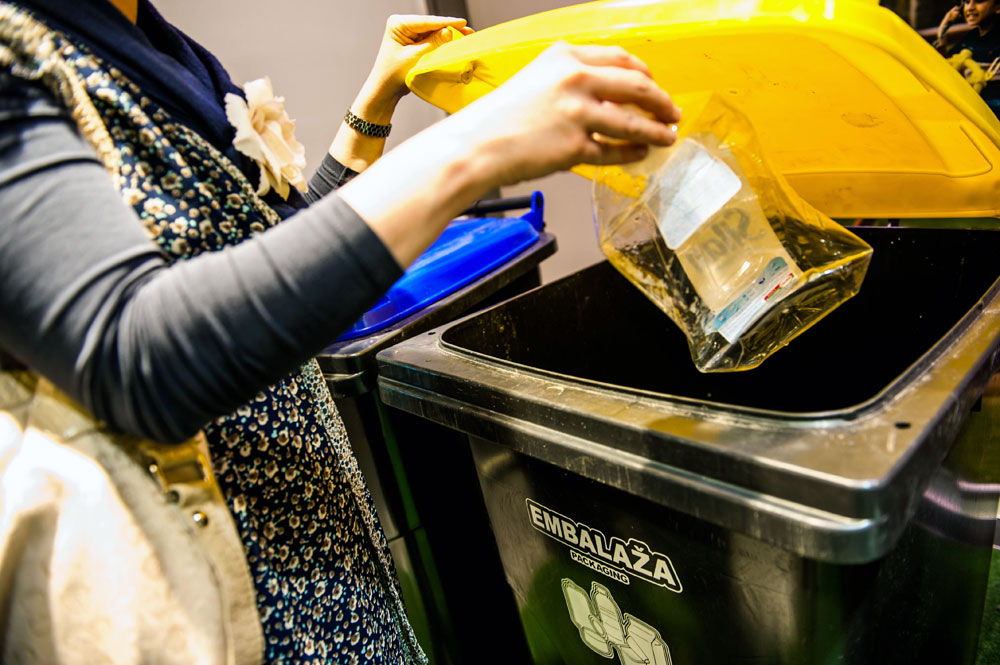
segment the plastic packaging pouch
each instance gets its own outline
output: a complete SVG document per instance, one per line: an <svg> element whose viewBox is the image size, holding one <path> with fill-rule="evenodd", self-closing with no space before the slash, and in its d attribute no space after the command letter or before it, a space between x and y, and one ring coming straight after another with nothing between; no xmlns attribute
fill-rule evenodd
<svg viewBox="0 0 1000 665"><path fill-rule="evenodd" d="M872 247L804 201L767 162L748 119L716 95L684 102L685 116L676 143L669 148L652 150L645 160L631 165L596 168L594 178L594 212L601 249L610 262L678 325L687 338L694 363L702 373L752 369L859 291L870 260Z"/></svg>

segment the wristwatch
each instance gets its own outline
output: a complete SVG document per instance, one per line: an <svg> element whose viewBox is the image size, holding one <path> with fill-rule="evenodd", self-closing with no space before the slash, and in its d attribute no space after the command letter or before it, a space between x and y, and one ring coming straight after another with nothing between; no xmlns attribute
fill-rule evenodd
<svg viewBox="0 0 1000 665"><path fill-rule="evenodd" d="M391 128L391 124L387 125L381 125L369 122L361 118L348 109L344 119L345 122L350 128L363 135L378 138L384 138L389 135Z"/></svg>

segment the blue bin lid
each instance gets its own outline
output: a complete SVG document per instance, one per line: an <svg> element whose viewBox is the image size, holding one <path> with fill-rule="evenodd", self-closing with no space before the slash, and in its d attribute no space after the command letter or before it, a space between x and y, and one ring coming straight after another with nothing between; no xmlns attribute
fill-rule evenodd
<svg viewBox="0 0 1000 665"><path fill-rule="evenodd" d="M529 212L517 218L498 218L492 217L462 218L452 221L437 240L408 268L400 279L353 325L335 341L344 341L375 333L447 296L502 265L538 240L540 231L544 228L544 202L541 192L537 191L531 195Z"/></svg>

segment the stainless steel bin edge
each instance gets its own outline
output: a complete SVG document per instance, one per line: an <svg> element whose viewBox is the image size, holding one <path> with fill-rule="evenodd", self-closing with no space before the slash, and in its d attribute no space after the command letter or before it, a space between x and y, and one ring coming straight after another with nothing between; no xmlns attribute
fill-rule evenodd
<svg viewBox="0 0 1000 665"><path fill-rule="evenodd" d="M846 410L794 416L750 410L710 410L680 398L604 386L497 361L450 347L440 339L446 325L379 353L379 393L385 403L455 429L503 444L522 454L560 466L574 473L765 541L813 559L839 563L866 563L890 551L990 376L1000 368L1000 283L994 283L982 300L954 328L876 398ZM612 423L616 435L611 441L599 435Z"/></svg>

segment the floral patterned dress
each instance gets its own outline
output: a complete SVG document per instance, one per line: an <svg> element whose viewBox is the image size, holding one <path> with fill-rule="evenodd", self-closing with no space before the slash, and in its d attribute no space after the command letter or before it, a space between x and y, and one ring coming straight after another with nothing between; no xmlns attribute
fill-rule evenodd
<svg viewBox="0 0 1000 665"><path fill-rule="evenodd" d="M386 541L341 421L316 364L312 362L259 394L249 403L205 427L217 477L240 533L255 586L268 663L426 663L407 620ZM121 73L64 34L52 30L15 6L0 2L0 55L13 75L43 81L71 111L81 131L95 148L125 203L133 208L153 242L174 262L241 243L282 220L257 194L245 175L211 144L172 118Z"/></svg>

